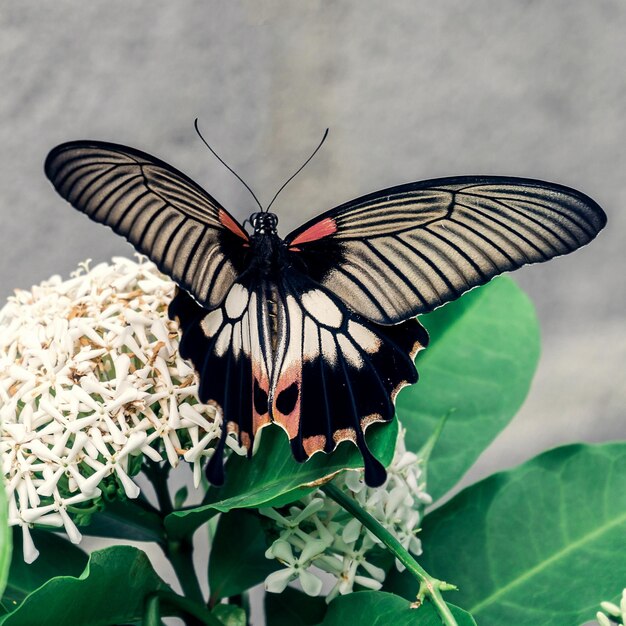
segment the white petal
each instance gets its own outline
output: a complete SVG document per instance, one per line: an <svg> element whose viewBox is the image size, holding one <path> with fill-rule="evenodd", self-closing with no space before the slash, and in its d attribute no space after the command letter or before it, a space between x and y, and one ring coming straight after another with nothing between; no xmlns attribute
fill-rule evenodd
<svg viewBox="0 0 626 626"><path fill-rule="evenodd" d="M78 529L64 508L60 508L59 513L63 520L63 524L68 537L72 543L77 544L81 542L82 536Z"/></svg>
<svg viewBox="0 0 626 626"><path fill-rule="evenodd" d="M361 564L364 569L370 574L372 578L382 583L386 576L386 572L382 568L378 567L371 563L366 561L361 562Z"/></svg>
<svg viewBox="0 0 626 626"><path fill-rule="evenodd" d="M140 489L122 469L117 463L114 467L116 473L123 487L128 498L133 499L138 497L140 493Z"/></svg>
<svg viewBox="0 0 626 626"><path fill-rule="evenodd" d="M321 498L313 498L297 516L293 519L293 523L298 524L302 521L319 511L324 507L324 500Z"/></svg>
<svg viewBox="0 0 626 626"><path fill-rule="evenodd" d="M321 580L316 576L309 571L301 570L299 573L299 579L303 590L307 595L312 596L317 596L320 594L323 584Z"/></svg>
<svg viewBox="0 0 626 626"><path fill-rule="evenodd" d="M313 559L320 554L325 551L328 545L325 541L319 540L314 540L307 542L298 560L303 564Z"/></svg>
<svg viewBox="0 0 626 626"><path fill-rule="evenodd" d="M342 535L342 539L347 543L354 543L359 537L361 533L362 525L355 517L346 524L343 530Z"/></svg>
<svg viewBox="0 0 626 626"><path fill-rule="evenodd" d="M354 583L358 584L369 589L378 590L382 587L382 583L376 580L363 576L358 575L354 577Z"/></svg>
<svg viewBox="0 0 626 626"><path fill-rule="evenodd" d="M22 528L23 544L22 542L23 552L23 558L25 563L29 564L35 561L39 555L39 552L35 546L31 536L27 525L23 525Z"/></svg>
<svg viewBox="0 0 626 626"><path fill-rule="evenodd" d="M291 545L285 541L277 540L272 545L267 552L273 557L285 563L293 564L295 561Z"/></svg>
<svg viewBox="0 0 626 626"><path fill-rule="evenodd" d="M289 583L297 577L293 570L288 568L274 572L267 576L264 584L265 590L271 593L282 593Z"/></svg>

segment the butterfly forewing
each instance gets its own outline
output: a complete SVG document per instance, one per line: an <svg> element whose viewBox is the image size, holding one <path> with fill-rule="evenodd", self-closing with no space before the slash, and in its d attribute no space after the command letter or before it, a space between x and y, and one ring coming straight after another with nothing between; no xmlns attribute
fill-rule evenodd
<svg viewBox="0 0 626 626"><path fill-rule="evenodd" d="M558 185L525 179L468 177L428 181L396 187L369 195L327 212L290 234L286 240L295 262L313 278L337 294L350 308L371 320L383 324L394 324L430 310L459 296L468 289L485 283L498 274L573 251L593 239L606 222L605 214L594 201L578 192Z"/></svg>
<svg viewBox="0 0 626 626"><path fill-rule="evenodd" d="M244 269L248 236L236 222L211 196L185 175L154 157L128 147L98 142L81 141L60 145L51 152L46 160L45 171L59 193L76 208L94 220L109 226L157 264L160 270L167 274L201 303L210 308L220 303L237 277Z"/></svg>

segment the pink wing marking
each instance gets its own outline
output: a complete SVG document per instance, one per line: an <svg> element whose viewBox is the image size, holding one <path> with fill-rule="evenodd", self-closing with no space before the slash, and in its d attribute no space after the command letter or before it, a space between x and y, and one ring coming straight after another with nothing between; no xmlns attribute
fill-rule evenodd
<svg viewBox="0 0 626 626"><path fill-rule="evenodd" d="M299 235L290 243L290 248L293 249L293 247L301 244L318 240L333 234L337 231L337 226L335 222L332 218L328 217L314 224Z"/></svg>
<svg viewBox="0 0 626 626"><path fill-rule="evenodd" d="M232 233L248 242L248 236L235 220L222 209L220 207L219 212L219 219L222 225L232 232Z"/></svg>

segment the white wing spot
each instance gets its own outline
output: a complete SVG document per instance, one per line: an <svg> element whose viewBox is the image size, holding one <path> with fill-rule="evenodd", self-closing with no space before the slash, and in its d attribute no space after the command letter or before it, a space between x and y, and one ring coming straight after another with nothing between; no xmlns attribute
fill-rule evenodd
<svg viewBox="0 0 626 626"><path fill-rule="evenodd" d="M313 360L319 356L319 344L318 327L310 317L306 317L304 324L303 360Z"/></svg>
<svg viewBox="0 0 626 626"><path fill-rule="evenodd" d="M248 290L241 285L242 284L234 283L226 298L225 307L227 315L232 319L237 319L241 317L245 309L247 308L249 300L249 295Z"/></svg>
<svg viewBox="0 0 626 626"><path fill-rule="evenodd" d="M219 335L216 342L214 350L216 355L221 358L227 351L230 345L231 338L232 324L226 324L224 328Z"/></svg>
<svg viewBox="0 0 626 626"><path fill-rule="evenodd" d="M337 348L334 337L331 332L321 327L320 332L322 353L322 357L331 367L335 367L337 363Z"/></svg>
<svg viewBox="0 0 626 626"><path fill-rule="evenodd" d="M352 320L348 321L348 333L353 340L362 348L369 353L377 352L380 346L380 338L378 337L371 331L364 326Z"/></svg>
<svg viewBox="0 0 626 626"><path fill-rule="evenodd" d="M201 327L206 336L210 338L214 336L221 326L223 321L223 317L221 309L215 309L209 313L205 316L201 323Z"/></svg>
<svg viewBox="0 0 626 626"><path fill-rule="evenodd" d="M233 326L232 337L232 351L235 358L238 358L240 352L242 348L242 322L238 322Z"/></svg>
<svg viewBox="0 0 626 626"><path fill-rule="evenodd" d="M319 323L334 328L339 328L343 320L343 316L340 310L334 302L324 292L314 289L303 294L301 298L303 307L310 316Z"/></svg>
<svg viewBox="0 0 626 626"><path fill-rule="evenodd" d="M363 366L363 362L361 356L358 351L346 336L342 334L338 334L337 339L340 349L344 357L349 363L351 365L357 369L359 369Z"/></svg>

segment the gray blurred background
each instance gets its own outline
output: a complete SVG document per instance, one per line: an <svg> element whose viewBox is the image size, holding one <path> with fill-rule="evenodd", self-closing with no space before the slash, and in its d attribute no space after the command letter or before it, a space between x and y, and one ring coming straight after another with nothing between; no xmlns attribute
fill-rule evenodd
<svg viewBox="0 0 626 626"><path fill-rule="evenodd" d="M241 220L256 206L246 191L208 152L193 132L192 121L198 115L205 137L266 203L315 146L327 126L332 130L323 150L275 203L282 234L321 211L370 191L413 180L461 174L498 174L540 178L575 187L596 199L609 214L609 226L593 244L573 255L515 273L515 277L535 301L542 325L543 355L530 396L518 417L483 456L467 481L521 461L550 446L577 440L597 441L625 436L626 374L626 184L626 4L621 0L555 0L323 1L129 0L40 2L4 0L0 8L0 293L3 300L16 287L27 288L56 272L65 276L87 257L98 261L131 251L123 240L79 214L57 196L43 175L42 164L49 148L69 139L98 139L127 144L164 158L202 184Z"/></svg>

